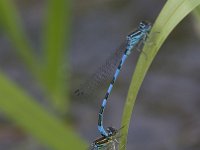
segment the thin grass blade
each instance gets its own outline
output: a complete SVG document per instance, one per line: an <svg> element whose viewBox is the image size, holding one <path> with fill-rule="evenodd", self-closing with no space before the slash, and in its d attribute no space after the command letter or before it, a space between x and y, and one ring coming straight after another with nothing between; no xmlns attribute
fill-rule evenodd
<svg viewBox="0 0 200 150"><path fill-rule="evenodd" d="M33 73L37 75L39 74L38 61L31 44L24 30L21 19L20 20L19 14L15 6L11 0L1 0L0 3L0 22L2 26L5 30L14 46L16 47L17 52L30 70Z"/></svg>
<svg viewBox="0 0 200 150"><path fill-rule="evenodd" d="M65 50L66 46L68 48L69 37L70 21L71 15L70 11L71 11L70 7L71 5L70 1L66 0L51 0L47 1L46 17L44 28L43 38L44 60L45 62L43 76L43 80L47 90L48 90L48 93L51 93L52 100L54 105L57 110L63 113L67 111L68 104L66 96L68 95L68 90L66 85L69 80L69 71L64 71L68 73L64 75L63 74L63 68L64 60L69 60L68 58L68 54ZM69 69L69 63L68 66L64 69Z"/></svg>
<svg viewBox="0 0 200 150"><path fill-rule="evenodd" d="M199 35L200 38L200 6L199 6L193 11L194 21L194 25L198 35Z"/></svg>
<svg viewBox="0 0 200 150"><path fill-rule="evenodd" d="M128 126L125 126L122 130L122 134L124 135L120 144L121 146L126 145L127 141L128 130L130 122L133 109L138 92L146 74L153 60L163 43L166 39L168 36L181 20L189 14L196 7L200 4L200 0L168 0L163 8L156 21L153 27L149 37L149 41L151 41L155 44L150 45L146 44L145 45L143 49L144 53L146 53L146 56L145 56L141 54L137 63L136 68L134 72L129 90L126 102L125 103L123 115L122 120L122 125L126 124ZM155 33L160 33L155 36L152 35ZM122 149L125 150L125 147Z"/></svg>

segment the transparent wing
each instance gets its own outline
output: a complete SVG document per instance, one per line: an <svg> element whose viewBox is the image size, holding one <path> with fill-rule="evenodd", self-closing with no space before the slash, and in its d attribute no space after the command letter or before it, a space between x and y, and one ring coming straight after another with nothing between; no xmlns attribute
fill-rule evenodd
<svg viewBox="0 0 200 150"><path fill-rule="evenodd" d="M119 63L125 50L126 43L124 42L120 47L120 48L115 51L106 61L103 65L98 68L96 72L79 87L75 92L75 93L77 96L84 95L91 95L92 92L93 94L95 90L102 86L106 84L106 81L111 80L115 70L116 70L117 66Z"/></svg>
<svg viewBox="0 0 200 150"><path fill-rule="evenodd" d="M111 141L110 143L105 146L104 150L117 150L118 146L118 143L114 141Z"/></svg>
<svg viewBox="0 0 200 150"><path fill-rule="evenodd" d="M88 149L91 150L119 150L117 149L118 147L118 143L114 141L109 141L111 142L105 144L105 145L100 146L102 147L95 147L95 145L93 145Z"/></svg>
<svg viewBox="0 0 200 150"><path fill-rule="evenodd" d="M120 130L124 127L121 127L121 128L117 130L117 133L109 137L109 138L110 139L105 142L101 142L101 140L104 141L104 137L103 139L102 137L94 141L99 141L97 142L101 143L103 144L95 145L95 142L92 143L89 150L119 150L122 148L119 148L119 143L120 139L122 136L120 132Z"/></svg>

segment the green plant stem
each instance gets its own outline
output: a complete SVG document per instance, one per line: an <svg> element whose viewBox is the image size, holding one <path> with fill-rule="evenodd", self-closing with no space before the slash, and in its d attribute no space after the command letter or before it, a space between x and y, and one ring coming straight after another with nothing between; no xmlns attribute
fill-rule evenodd
<svg viewBox="0 0 200 150"><path fill-rule="evenodd" d="M69 69L69 65L65 68L63 69L64 59L70 60L68 58L68 53L65 51L66 45L68 49L70 23L71 9L71 5L70 1L66 0L49 0L47 3L47 11L44 29L43 41L44 57L45 64L44 65L43 77L42 79L47 91L50 95L53 103L56 109L62 113L66 112L68 106L68 102L66 96L69 96L66 85L68 84L69 86L69 82L67 83L69 76L69 70L64 72L67 72L67 74L63 75L63 70L65 69ZM67 37L65 36L68 35Z"/></svg>
<svg viewBox="0 0 200 150"><path fill-rule="evenodd" d="M38 76L40 72L38 66L40 66L38 62L38 60L36 56L33 52L34 51L26 35L22 25L21 22L22 22L20 18L17 10L14 4L9 0L1 0L0 3L0 14L1 24L5 30L8 34L11 41L16 48L17 52L23 60L28 67L32 73Z"/></svg>
<svg viewBox="0 0 200 150"><path fill-rule="evenodd" d="M199 35L197 36L200 36L200 6L198 6L193 12L193 17L194 15L193 19L194 17L194 25L197 32L195 32Z"/></svg>
<svg viewBox="0 0 200 150"><path fill-rule="evenodd" d="M165 5L158 17L153 27L148 40L152 42L154 44L145 44L143 50L146 55L147 56L145 56L141 54L137 63L136 68L133 75L127 98L125 103L121 126L125 126L122 130L122 135L123 135L121 140L120 147L124 150L126 149L128 130L130 122L134 104L139 90L146 74L154 58L165 40L172 31L181 20L187 15L196 7L200 4L200 0L168 0ZM155 33L159 33L156 36Z"/></svg>

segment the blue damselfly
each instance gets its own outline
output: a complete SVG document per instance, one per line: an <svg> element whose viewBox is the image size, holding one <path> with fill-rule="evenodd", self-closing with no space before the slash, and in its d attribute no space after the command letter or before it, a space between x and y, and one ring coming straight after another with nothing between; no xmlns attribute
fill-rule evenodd
<svg viewBox="0 0 200 150"><path fill-rule="evenodd" d="M112 80L111 81L108 89L107 92L104 97L101 107L99 111L98 124L98 129L100 132L102 136L108 137L109 135L108 131L107 133L103 126L103 113L106 106L107 100L112 90L114 84L116 80L125 61L128 56L129 55L130 55L133 49L134 48L139 44L147 39L148 34L151 28L151 24L149 22L141 21L137 29L133 32L127 36L127 43L126 48L121 59L120 63L119 63Z"/></svg>

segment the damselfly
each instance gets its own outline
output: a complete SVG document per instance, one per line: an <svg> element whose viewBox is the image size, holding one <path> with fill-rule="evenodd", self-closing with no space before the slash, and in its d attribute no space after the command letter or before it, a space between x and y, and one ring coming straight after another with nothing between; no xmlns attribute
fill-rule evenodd
<svg viewBox="0 0 200 150"><path fill-rule="evenodd" d="M98 129L100 132L102 136L108 137L109 135L109 133L104 129L103 124L103 113L106 106L107 100L112 90L114 84L116 80L125 61L128 56L132 51L132 49L136 47L140 42L144 42L146 39L149 32L151 28L151 24L147 22L143 21L141 21L137 29L133 32L127 36L127 43L126 48L121 59L120 63L119 63L112 80L111 81L108 89L103 100L101 107L99 111L98 120Z"/></svg>
<svg viewBox="0 0 200 150"><path fill-rule="evenodd" d="M119 131L121 128L118 130L112 127L109 127L106 129L109 134L108 137L103 136L94 141L91 145L90 150L117 150L118 148L119 143L119 139L121 136Z"/></svg>
<svg viewBox="0 0 200 150"><path fill-rule="evenodd" d="M98 122L98 128L102 136L108 136L108 134L105 130L103 126L103 114L107 101L108 97L110 94L112 90L114 84L119 74L123 64L125 61L127 57L131 53L133 48L135 48L146 40L148 34L151 28L151 24L148 22L142 21L136 30L128 35L126 39L126 42L110 57L109 58L104 65L99 68L97 72L78 89L75 92L76 95L85 95L89 92L91 92L102 83L109 77L110 77L113 71L115 70L115 72L114 76L113 76L108 89L105 96L104 97L99 113Z"/></svg>

